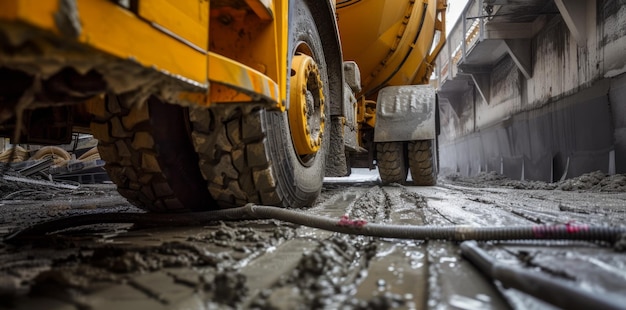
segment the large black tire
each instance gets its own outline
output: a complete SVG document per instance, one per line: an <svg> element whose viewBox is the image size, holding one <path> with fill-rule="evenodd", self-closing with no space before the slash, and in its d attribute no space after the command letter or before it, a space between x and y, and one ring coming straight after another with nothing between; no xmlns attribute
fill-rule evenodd
<svg viewBox="0 0 626 310"><path fill-rule="evenodd" d="M434 140L421 140L417 141L412 141L408 143L408 150L409 164L414 184L420 186L431 186L436 185L438 172L437 169L437 160L435 142Z"/></svg>
<svg viewBox="0 0 626 310"><path fill-rule="evenodd" d="M332 117L332 124L330 142L330 146L327 155L325 173L325 177L342 177L350 175L351 169L347 160L348 154L345 150L344 144L343 125L344 118L340 117Z"/></svg>
<svg viewBox="0 0 626 310"><path fill-rule="evenodd" d="M125 96L111 96L106 97L105 104L92 107L93 120L91 126L92 133L99 140L98 149L101 157L106 163L105 167L111 179L118 187L118 192L136 206L151 212L179 212L217 208L206 189L206 183L202 177L197 166L198 158L193 148L188 130L189 126L186 120L186 110L180 106L163 103L154 97L141 104L135 104Z"/></svg>
<svg viewBox="0 0 626 310"><path fill-rule="evenodd" d="M383 184L387 184L394 183L403 184L406 180L408 172L407 153L404 142L382 142L376 143L377 159L377 164L381 180Z"/></svg>
<svg viewBox="0 0 626 310"><path fill-rule="evenodd" d="M302 156L297 155L291 137L288 114L280 111L268 111L252 105L243 107L214 107L210 109L197 108L189 110L194 129L193 140L200 158L201 171L208 183L209 192L222 207L232 207L252 203L295 208L312 205L321 191L323 181L326 155L329 145L330 122L327 122L320 149L314 155ZM330 99L328 69L318 27L328 25L317 25L309 8L303 0L290 2L290 55L294 55L298 46L305 44L309 46L313 58L318 66L323 85L324 97ZM324 110L326 119L330 120L330 108Z"/></svg>
<svg viewBox="0 0 626 310"><path fill-rule="evenodd" d="M202 174L207 181L208 190L214 199L223 207L230 207L243 205L247 203L260 203L268 205L280 204L280 200L276 194L276 183L267 149L267 128L262 123L266 112L258 107L215 107L210 109L196 108L190 110L190 118L193 124L194 131L192 135L196 150L200 156L199 163Z"/></svg>

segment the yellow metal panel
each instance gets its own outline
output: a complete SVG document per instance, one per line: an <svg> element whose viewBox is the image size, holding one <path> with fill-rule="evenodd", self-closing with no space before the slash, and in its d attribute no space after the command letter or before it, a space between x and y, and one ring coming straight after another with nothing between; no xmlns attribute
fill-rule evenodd
<svg viewBox="0 0 626 310"><path fill-rule="evenodd" d="M268 21L262 19L255 13L242 9L231 7L215 7L211 8L210 33L210 51L241 64L254 69L276 83L279 91L277 102L283 105L286 100L288 75L289 71L287 67L288 25L288 19L287 15L288 5L288 0L275 0L270 2L273 6L274 19ZM211 73L211 80L220 79ZM210 71L215 72L211 67L213 62L209 62Z"/></svg>
<svg viewBox="0 0 626 310"><path fill-rule="evenodd" d="M10 20L22 20L46 30L55 31L56 33L56 27L54 19L54 14L58 9L58 0L2 0L0 3L0 18Z"/></svg>
<svg viewBox="0 0 626 310"><path fill-rule="evenodd" d="M197 50L153 27L133 14L107 0L78 0L77 5L81 28L78 40L103 52L125 59L133 59L145 67L152 67L165 73L179 77L200 86L207 86L207 59L206 54ZM0 18L20 21L50 32L60 34L53 16L58 12L59 2L54 0L14 0L8 1L3 0L0 4ZM67 41L73 41L77 38L67 37Z"/></svg>
<svg viewBox="0 0 626 310"><path fill-rule="evenodd" d="M14 19L17 17L18 13L18 2L14 1L2 1L4 2L0 2L0 19Z"/></svg>
<svg viewBox="0 0 626 310"><path fill-rule="evenodd" d="M444 27L442 23L438 20L438 16L444 17L443 13L439 14L445 10L445 4L441 4L442 0L429 0L429 5L426 17L424 23L425 31L421 33L417 43L417 45L423 49L422 51L412 53L410 57L419 53L419 55L427 55L420 63L417 71L407 72L401 76L401 79L392 80L392 85L399 85L399 83L405 82L405 84L426 84L429 82L433 69L433 65L434 59L439 52L445 41ZM433 49L432 46L437 31L440 31L442 36ZM417 64L417 62L409 62L408 66L413 66Z"/></svg>
<svg viewBox="0 0 626 310"><path fill-rule="evenodd" d="M288 0L257 0L266 5L271 5L276 18L268 22L253 22L250 26L257 35L250 41L231 47L234 51L226 56L236 60L248 60L243 62L239 62L213 55L210 62L208 56L163 32L153 27L130 12L107 0L77 0L77 6L82 28L78 40L99 50L126 59L133 59L147 67L151 67L205 86L209 78L209 67L211 71L211 80L223 86L227 86L242 92L245 96L236 98L262 98L270 102L275 102L277 107L284 109L283 105L286 100L288 71L287 65L288 55ZM54 0L13 0L0 3L0 18L18 20L52 32L59 33L53 16L58 10L59 2ZM185 98L190 97L196 102L209 103L206 98L184 94ZM204 5L209 3L203 0L198 0L197 4ZM165 6L169 3L164 0L158 0L161 5ZM180 4L181 10L184 5L193 2L187 1ZM252 69L252 67L262 69L262 73ZM76 39L67 37L68 41Z"/></svg>
<svg viewBox="0 0 626 310"><path fill-rule="evenodd" d="M206 85L207 79L207 74L206 70L207 64L206 54L200 52L145 23L129 12L105 0L78 0L78 5L80 17L83 24L83 30L80 37L81 41L122 58L133 58L146 67L153 66L160 70L192 80L202 85Z"/></svg>
<svg viewBox="0 0 626 310"><path fill-rule="evenodd" d="M281 109L285 109L287 93L287 74L291 69L287 67L288 63L288 47L289 33L288 29L289 25L288 15L289 9L289 0L278 0L273 3L275 3L275 11L280 18L276 19L274 23L274 28L278 51L277 56L278 77L281 103Z"/></svg>
<svg viewBox="0 0 626 310"><path fill-rule="evenodd" d="M248 5L254 11L257 16L263 20L272 20L274 17L273 5L274 1L272 0L245 0Z"/></svg>
<svg viewBox="0 0 626 310"><path fill-rule="evenodd" d="M204 50L208 50L208 22L209 4L207 0L143 0L139 2L139 15L144 18L161 26L199 47Z"/></svg>
<svg viewBox="0 0 626 310"><path fill-rule="evenodd" d="M211 82L221 84L237 90L243 93L247 97L236 96L232 98L222 97L216 98L214 97L210 98L210 102L238 101L248 97L261 99L277 105L280 103L278 84L267 76L251 68L220 55L213 53L209 53L209 78ZM216 94L212 92L212 95Z"/></svg>

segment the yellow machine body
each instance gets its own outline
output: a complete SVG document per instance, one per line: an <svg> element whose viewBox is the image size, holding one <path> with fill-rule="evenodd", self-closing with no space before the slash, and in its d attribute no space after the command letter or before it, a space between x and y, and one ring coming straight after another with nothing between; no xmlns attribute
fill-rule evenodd
<svg viewBox="0 0 626 310"><path fill-rule="evenodd" d="M290 27L298 27L289 23L289 0L62 0L5 0L0 2L0 36L4 41L0 47L0 70L21 71L39 81L45 82L59 72L68 74L76 80L97 71L93 84L101 83L100 93L70 90L57 102L49 98L45 103L23 97L17 102L0 104L0 133L4 135L14 127L1 125L16 115L15 125L21 122L21 111L42 107L89 101L92 108L104 92L119 94L140 90L145 94L156 95L165 102L187 106L209 107L215 105L262 103L265 108L283 111L288 110L290 101L299 102L295 106L303 115L290 115L291 138L298 147L297 154L304 157L317 152L325 119L308 115L306 85L289 85L315 80L301 75L312 70L292 67L293 47L289 46ZM331 98L320 99L318 112L328 109L332 118L343 117L343 120L327 120L352 129L351 144L345 143L346 149L362 151L362 132L376 127L376 102L379 91L388 86L427 84L433 69L434 60L445 41L445 0L318 0L327 2L311 2L316 9L311 14L320 14L334 36L322 37L326 63L311 64L328 69ZM89 110L80 105L72 111L82 115L62 119L66 127L88 128ZM343 62L355 62L358 67L348 83ZM295 89L306 89L297 101L288 93ZM320 94L327 85L315 88ZM76 119L87 123L77 124Z"/></svg>
<svg viewBox="0 0 626 310"><path fill-rule="evenodd" d="M445 33L443 29L445 23L444 14L446 6L444 0L393 0L387 1L365 0L337 1L338 26L341 36L344 59L355 61L359 66L363 87L362 93L368 97L375 96L376 91L386 86L408 85L415 84L427 84L432 72L433 61L439 52L445 41ZM435 38L437 33L441 34L439 38Z"/></svg>
<svg viewBox="0 0 626 310"><path fill-rule="evenodd" d="M0 3L0 21L16 40L27 40L33 29L62 42L64 46L48 51L48 57L64 58L68 65L79 58L83 63L87 57L100 53L139 63L145 67L155 69L168 76L200 88L192 93L182 91L178 94L181 100L205 106L217 102L242 101L261 98L282 107L286 98L286 83L277 82L286 80L287 52L287 1L247 0L249 7L238 8L227 5L229 1L221 1L219 6L211 7L208 0L165 0L137 1L137 7L126 8L107 0L10 0ZM11 28L20 27L28 30L11 32ZM215 82L210 92L208 86ZM254 14L249 14L250 8Z"/></svg>
<svg viewBox="0 0 626 310"><path fill-rule="evenodd" d="M280 81L286 81L287 49L286 42L288 26L287 13L288 1L247 0L248 8L238 8L229 5L229 1L219 1L219 5L210 6L209 0L166 0L138 1L135 15L112 1L100 0L7 0L0 3L0 20L24 23L123 59L132 59L147 67L152 67L174 76L205 86L210 81L247 92L261 94L280 103L286 99L287 87ZM434 58L446 39L441 36L433 49L435 34L443 29L445 0L396 0L388 1L366 0L337 1L336 10L343 51L344 60L354 60L360 67L363 84L363 94L371 94L377 89L389 85L427 84ZM224 95L220 89L213 92L215 102L230 101L233 94ZM64 30L76 22L76 37Z"/></svg>
<svg viewBox="0 0 626 310"><path fill-rule="evenodd" d="M193 43L198 49L179 41L176 37L159 30L137 16L110 1L100 0L81 0L74 2L75 8L64 8L63 1L45 0L11 0L0 3L0 20L5 21L18 22L66 39L68 43L79 42L85 45L123 59L132 59L147 67L153 66L159 70L183 77L201 85L206 85L207 79L208 15L208 2L188 1L153 1L154 5L150 10L140 5L140 14L145 14L146 19L166 25L171 25L175 16L184 18L177 18L177 26L173 32ZM199 3L194 12L183 12L183 6L189 2ZM158 20L167 16L166 11L171 16L164 20ZM72 28L75 32L71 33L66 28ZM177 3L180 7L176 8L172 3Z"/></svg>

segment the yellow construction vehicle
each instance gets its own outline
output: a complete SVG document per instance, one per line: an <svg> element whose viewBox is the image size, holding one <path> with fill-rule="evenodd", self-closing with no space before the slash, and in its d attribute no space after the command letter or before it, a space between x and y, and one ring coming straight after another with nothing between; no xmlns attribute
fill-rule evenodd
<svg viewBox="0 0 626 310"><path fill-rule="evenodd" d="M428 185L436 183L436 94L428 84L435 58L445 41L444 28L445 0L211 0L3 0L0 5L0 133L18 143L67 143L74 131L92 133L99 141L98 149L112 181L130 202L150 212L174 212L238 206L250 203L291 207L311 205L321 190L324 175L346 175L351 161L347 157L367 158L369 166L376 160L383 182L405 182L409 166L415 183Z"/></svg>

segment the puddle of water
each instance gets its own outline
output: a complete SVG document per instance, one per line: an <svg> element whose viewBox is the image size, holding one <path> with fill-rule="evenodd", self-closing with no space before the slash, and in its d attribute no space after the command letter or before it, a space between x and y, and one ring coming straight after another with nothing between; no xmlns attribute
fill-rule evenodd
<svg viewBox="0 0 626 310"><path fill-rule="evenodd" d="M370 263L363 279L359 285L355 297L362 300L367 300L374 296L380 296L392 294L400 296L404 303L403 309L420 309L424 307L424 301L427 295L426 285L427 271L424 267L426 255L423 252L423 246L417 243L405 244L394 244L390 242L380 242L377 247L378 251L377 255Z"/></svg>
<svg viewBox="0 0 626 310"><path fill-rule="evenodd" d="M430 308L437 309L505 309L509 307L491 281L487 280L479 271L467 261L459 257L458 245L452 243L441 241L429 241L427 247L428 247L429 275L429 289L428 304Z"/></svg>
<svg viewBox="0 0 626 310"><path fill-rule="evenodd" d="M485 295L478 295L474 298L469 297L456 294L450 295L449 302L450 306L460 309L467 310L477 310L492 309L490 302L491 299Z"/></svg>
<svg viewBox="0 0 626 310"><path fill-rule="evenodd" d="M456 257L442 257L439 259L439 263L454 262L458 261Z"/></svg>

